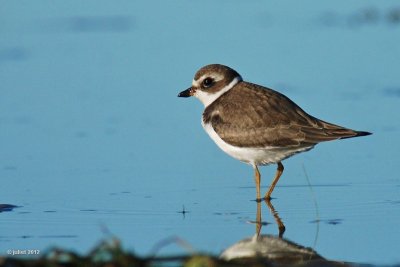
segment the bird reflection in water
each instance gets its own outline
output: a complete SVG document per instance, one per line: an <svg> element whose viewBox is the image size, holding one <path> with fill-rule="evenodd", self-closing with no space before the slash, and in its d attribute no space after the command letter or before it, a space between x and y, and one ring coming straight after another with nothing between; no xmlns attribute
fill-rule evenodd
<svg viewBox="0 0 400 267"><path fill-rule="evenodd" d="M270 212L273 216L276 223L278 227L278 234L279 238L282 238L284 233L286 229L284 224L278 213L270 201L271 200L265 199L265 202L270 211ZM257 206L256 221L251 222L256 225L256 236L259 237L260 235L261 230L262 226L268 224L264 222L263 223L261 216L261 201L257 201Z"/></svg>
<svg viewBox="0 0 400 267"><path fill-rule="evenodd" d="M283 238L283 235L285 231L285 226L277 211L269 200L265 200L265 203L273 216L278 226L278 235L262 235L261 232L262 227L268 224L262 221L261 210L262 203L257 200L257 209L256 220L251 222L256 225L256 232L254 236L243 239L234 244L221 253L220 258L227 260L231 260L250 263L255 260L256 262L265 261L276 266L282 266L304 264L306 266L317 263L318 264L323 264L326 266L349 266L343 263L326 260L311 248L305 247Z"/></svg>

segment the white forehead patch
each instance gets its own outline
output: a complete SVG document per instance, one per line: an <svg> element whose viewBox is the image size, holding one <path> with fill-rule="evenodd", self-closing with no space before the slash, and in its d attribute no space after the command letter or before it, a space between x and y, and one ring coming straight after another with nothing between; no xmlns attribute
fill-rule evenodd
<svg viewBox="0 0 400 267"><path fill-rule="evenodd" d="M211 93L205 92L201 90L196 90L194 94L194 96L198 98L204 105L206 107L212 103L223 94L229 90L234 86L241 81L243 79L239 76L234 78L231 82L220 90L214 93ZM199 82L197 81L193 81L193 85L195 82ZM214 77L210 75L212 77L215 79Z"/></svg>
<svg viewBox="0 0 400 267"><path fill-rule="evenodd" d="M192 84L193 88L194 86L195 88L200 86L199 81L193 79Z"/></svg>

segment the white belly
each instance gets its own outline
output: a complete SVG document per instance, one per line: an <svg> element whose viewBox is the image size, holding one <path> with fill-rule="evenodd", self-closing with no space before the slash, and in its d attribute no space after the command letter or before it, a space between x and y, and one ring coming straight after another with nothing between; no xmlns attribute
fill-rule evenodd
<svg viewBox="0 0 400 267"><path fill-rule="evenodd" d="M281 161L297 153L309 150L313 148L313 146L303 147L294 147L290 148L284 147L275 147L265 146L267 147L254 148L236 147L229 144L222 140L219 136L214 130L211 124L209 123L206 124L202 123L203 127L208 134L220 148L226 153L234 158L246 163L253 165L266 165L276 163Z"/></svg>

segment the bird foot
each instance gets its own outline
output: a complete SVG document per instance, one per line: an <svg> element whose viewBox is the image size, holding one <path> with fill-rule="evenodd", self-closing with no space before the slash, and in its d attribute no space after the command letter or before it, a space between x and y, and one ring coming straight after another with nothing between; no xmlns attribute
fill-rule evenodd
<svg viewBox="0 0 400 267"><path fill-rule="evenodd" d="M262 198L257 198L253 201L259 202L257 203L264 201L270 202L272 199L275 199L270 197L270 196L266 196Z"/></svg>

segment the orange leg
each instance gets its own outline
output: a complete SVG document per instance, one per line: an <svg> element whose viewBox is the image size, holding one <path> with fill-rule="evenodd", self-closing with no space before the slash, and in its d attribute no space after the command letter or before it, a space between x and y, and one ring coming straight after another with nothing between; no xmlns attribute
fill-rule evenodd
<svg viewBox="0 0 400 267"><path fill-rule="evenodd" d="M261 202L257 201L257 207L256 220L255 225L256 223L256 233L257 239L260 235L260 234L262 226L261 209Z"/></svg>
<svg viewBox="0 0 400 267"><path fill-rule="evenodd" d="M271 195L279 179L283 172L284 168L283 164L280 162L278 162L278 165L276 173L272 183L271 184L269 189L264 198L264 199L269 200L271 199Z"/></svg>
<svg viewBox="0 0 400 267"><path fill-rule="evenodd" d="M279 233L279 237L282 238L285 231L285 226L278 213L275 209L270 200L265 199L265 202L270 210L278 226Z"/></svg>
<svg viewBox="0 0 400 267"><path fill-rule="evenodd" d="M253 166L255 175L254 176L255 181L256 185L256 201L261 201L260 192L260 186L261 176L259 171L257 165L255 165Z"/></svg>

